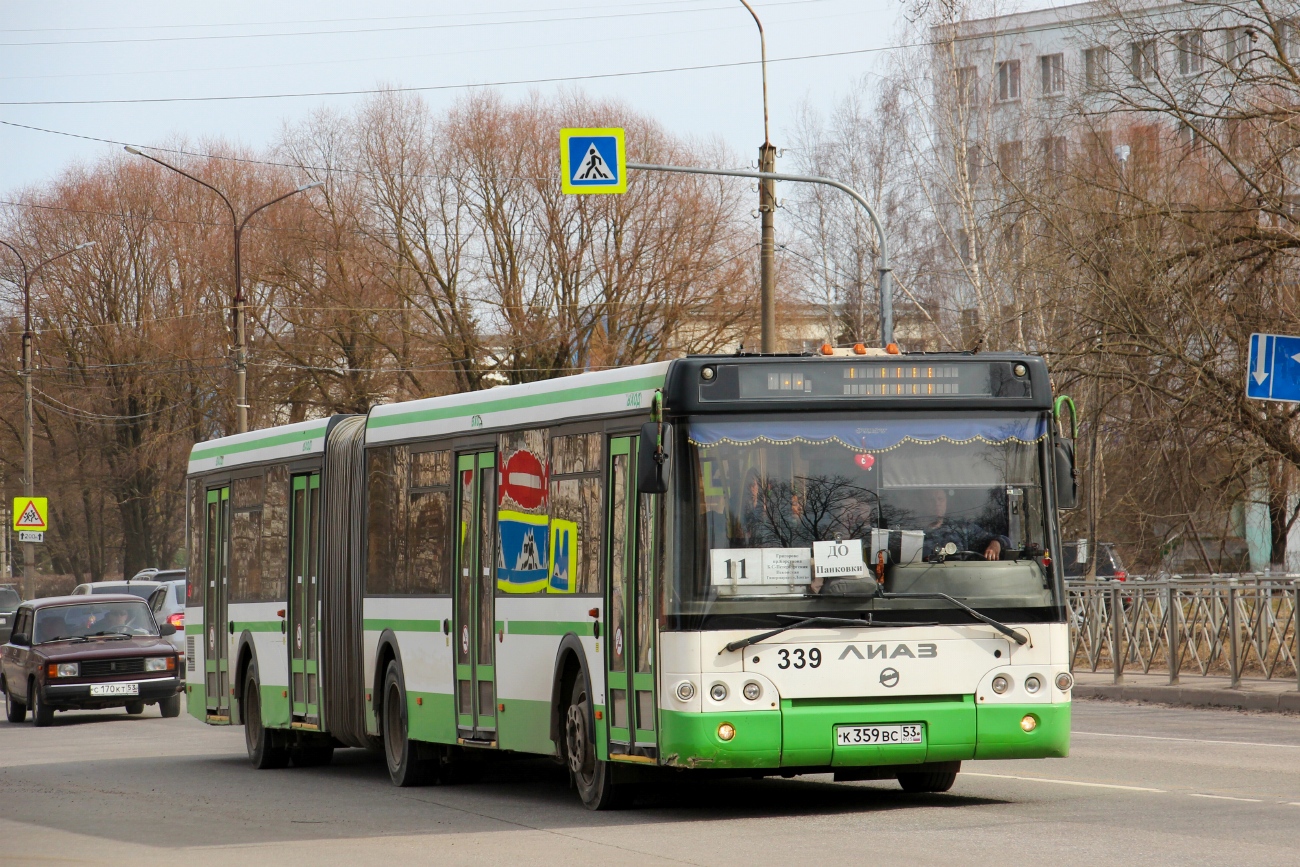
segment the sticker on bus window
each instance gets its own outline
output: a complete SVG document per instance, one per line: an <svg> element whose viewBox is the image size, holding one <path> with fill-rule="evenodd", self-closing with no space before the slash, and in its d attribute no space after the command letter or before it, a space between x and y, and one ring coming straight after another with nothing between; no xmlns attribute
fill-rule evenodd
<svg viewBox="0 0 1300 867"><path fill-rule="evenodd" d="M548 593L574 593L577 585L578 539L578 526L576 522L559 519L552 519L550 527L550 575Z"/></svg>
<svg viewBox="0 0 1300 867"><path fill-rule="evenodd" d="M503 510L498 514L498 530L500 542L497 575L499 589L508 593L533 593L542 591L547 587L549 568L548 546L549 540L547 515L533 515Z"/></svg>

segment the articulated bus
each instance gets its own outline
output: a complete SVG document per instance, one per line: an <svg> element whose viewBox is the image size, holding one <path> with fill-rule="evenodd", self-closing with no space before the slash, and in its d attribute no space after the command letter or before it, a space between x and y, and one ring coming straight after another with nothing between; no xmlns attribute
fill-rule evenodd
<svg viewBox="0 0 1300 867"><path fill-rule="evenodd" d="M566 765L584 804L598 810L624 803L639 781L676 776L833 774L836 780L896 780L905 791L946 791L966 760L1066 756L1069 746L1071 690L1057 510L1074 505L1072 440L1058 426L1046 365L1031 355L900 353L857 347L803 355L700 356L377 407L364 416L336 416L196 444L189 460L188 546L192 554L186 622L188 712L211 725L244 725L249 759L258 768L322 764L342 745L380 750L396 786L451 779L492 751L551 756Z"/></svg>

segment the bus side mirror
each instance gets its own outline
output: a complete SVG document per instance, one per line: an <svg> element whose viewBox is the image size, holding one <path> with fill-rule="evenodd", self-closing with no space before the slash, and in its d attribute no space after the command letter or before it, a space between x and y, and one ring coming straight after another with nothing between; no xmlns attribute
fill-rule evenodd
<svg viewBox="0 0 1300 867"><path fill-rule="evenodd" d="M1063 510L1075 509L1078 503L1077 474L1075 464L1074 440L1059 438L1053 442L1053 457L1057 508Z"/></svg>
<svg viewBox="0 0 1300 867"><path fill-rule="evenodd" d="M640 433L637 462L638 478L637 489L640 494L661 494L667 492L668 445L670 441L670 425L657 422L648 422L642 426ZM662 447L658 444L662 435Z"/></svg>

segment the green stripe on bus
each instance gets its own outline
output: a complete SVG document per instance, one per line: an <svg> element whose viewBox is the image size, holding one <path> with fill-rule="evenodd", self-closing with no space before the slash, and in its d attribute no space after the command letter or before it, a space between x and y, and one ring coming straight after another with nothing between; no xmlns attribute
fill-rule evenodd
<svg viewBox="0 0 1300 867"><path fill-rule="evenodd" d="M365 619L363 625L364 631L382 631L387 628L395 632L442 632L442 619L430 620L376 618L374 619Z"/></svg>
<svg viewBox="0 0 1300 867"><path fill-rule="evenodd" d="M377 428L422 422L435 421L490 412L498 412L542 406L559 403L610 396L660 387L665 383L662 375L547 392L529 394L443 408L433 408L368 418L367 428Z"/></svg>
<svg viewBox="0 0 1300 867"><path fill-rule="evenodd" d="M234 621L235 632L238 633L245 631L252 632L281 632L281 620L274 620L272 621L248 621L244 622L238 621Z"/></svg>
<svg viewBox="0 0 1300 867"><path fill-rule="evenodd" d="M562 621L537 621L509 620L508 625L508 633L519 635L560 636L570 633L585 636L594 635L594 629L595 621L570 622Z"/></svg>
<svg viewBox="0 0 1300 867"><path fill-rule="evenodd" d="M285 433L244 442L197 449L191 453L190 462L276 446L297 443L322 437L327 426L324 424L307 430Z"/></svg>

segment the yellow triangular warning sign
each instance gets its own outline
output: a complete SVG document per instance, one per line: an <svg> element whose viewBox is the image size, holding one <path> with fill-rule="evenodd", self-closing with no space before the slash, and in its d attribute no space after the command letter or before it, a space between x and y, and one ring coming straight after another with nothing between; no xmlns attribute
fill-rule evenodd
<svg viewBox="0 0 1300 867"><path fill-rule="evenodd" d="M40 507L44 505L43 500L39 505L36 498L29 498L15 518L13 525L15 529L46 530L47 520Z"/></svg>

